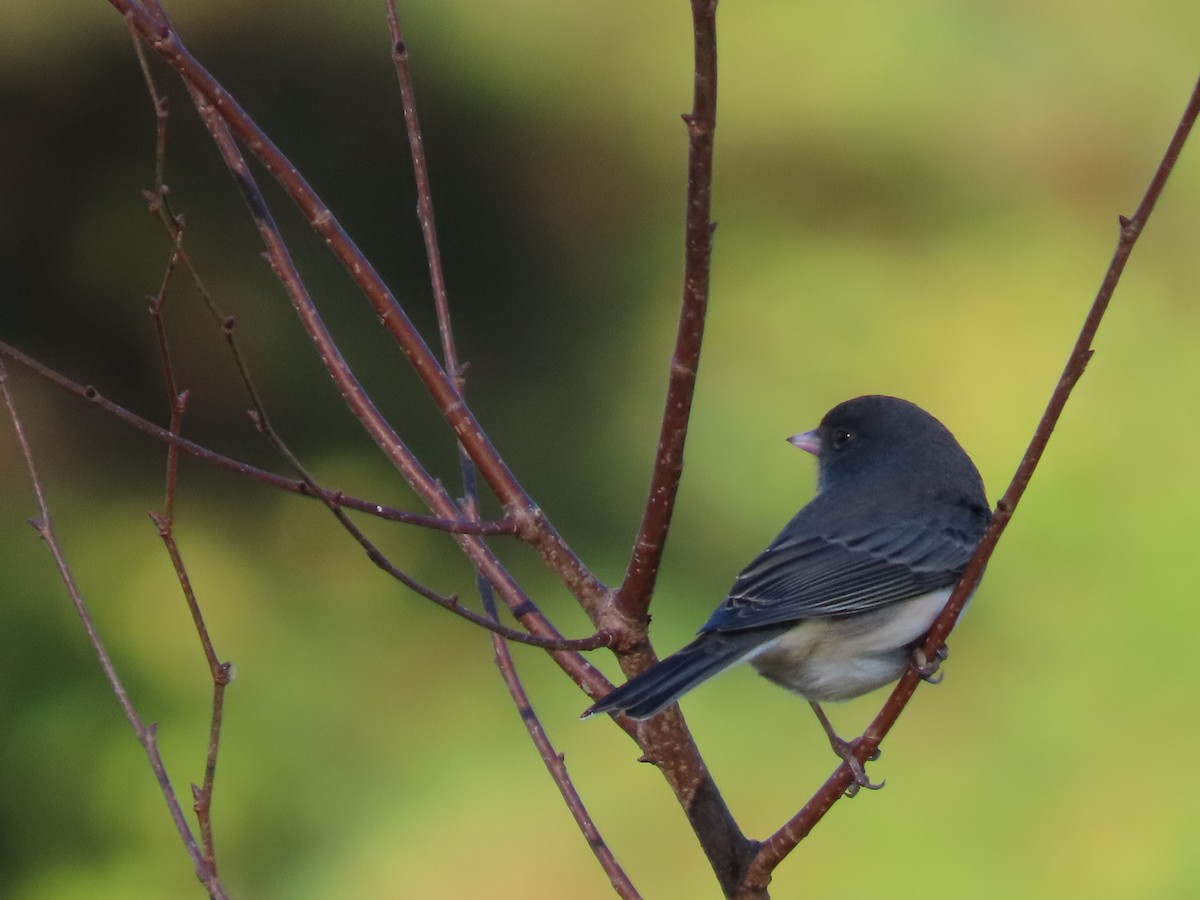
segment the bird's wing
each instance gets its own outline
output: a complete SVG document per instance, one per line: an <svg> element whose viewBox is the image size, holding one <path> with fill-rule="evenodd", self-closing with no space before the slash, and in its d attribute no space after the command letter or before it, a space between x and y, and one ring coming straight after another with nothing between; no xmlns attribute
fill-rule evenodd
<svg viewBox="0 0 1200 900"><path fill-rule="evenodd" d="M955 584L981 535L952 527L942 527L910 520L846 536L807 533L797 518L773 543L738 576L727 598L710 618L701 631L733 631L756 628L822 616L841 616L861 613Z"/></svg>

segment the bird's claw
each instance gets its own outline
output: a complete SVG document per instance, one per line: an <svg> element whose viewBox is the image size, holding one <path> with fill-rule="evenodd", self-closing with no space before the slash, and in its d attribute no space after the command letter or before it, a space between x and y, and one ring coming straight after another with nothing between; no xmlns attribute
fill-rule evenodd
<svg viewBox="0 0 1200 900"><path fill-rule="evenodd" d="M929 684L940 684L945 674L938 671L942 662L948 658L948 648L944 645L936 651L933 661L928 658L920 647L914 648L912 656L912 666L921 678Z"/></svg>
<svg viewBox="0 0 1200 900"><path fill-rule="evenodd" d="M849 767L853 780L844 792L847 797L854 797L860 789L877 790L882 789L886 783L886 779L878 783L872 782L866 772L864 765L854 753L858 740L846 741L839 738L837 743L830 741L834 751L845 763ZM880 757L881 751L877 746L867 760L874 761Z"/></svg>

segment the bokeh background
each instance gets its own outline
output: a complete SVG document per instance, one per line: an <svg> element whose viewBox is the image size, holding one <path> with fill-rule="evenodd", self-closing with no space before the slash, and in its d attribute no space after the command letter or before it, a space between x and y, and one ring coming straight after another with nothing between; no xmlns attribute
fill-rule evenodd
<svg viewBox="0 0 1200 900"><path fill-rule="evenodd" d="M978 461L993 499L1003 491L1057 377L1115 243L1117 213L1132 213L1197 76L1200 6L1168 0L1135 4L886 2L721 4L713 301L680 502L653 612L657 648L673 650L703 621L737 571L812 493L813 463L783 442L838 401L866 391L904 395L941 416ZM1200 488L1200 148L1190 146L1134 256L1084 377L952 647L944 684L920 691L871 770L888 788L839 805L777 873L773 896L1000 897L1192 897L1200 893L1200 802L1190 762L1197 726L1195 549ZM619 581L647 485L680 288L685 132L677 116L690 107L690 31L687 4L415 1L402 4L433 172L451 294L474 407L514 469L601 579ZM392 585L318 507L185 461L178 534L220 656L233 662L214 812L223 879L239 898L607 898L611 891L562 805L494 671L487 636ZM103 0L45 0L0 7L0 337L159 422L166 411L145 297L157 288L168 250L139 193L153 182L153 116L121 18ZM27 899L201 896L155 785L28 519L36 509L7 423L0 439L0 897ZM381 2L168 2L186 41L305 172L432 338L428 296ZM62 540L100 628L144 718L156 723L179 795L202 776L210 688L200 649L147 511L161 506L163 448L10 364ZM155 68L172 102L166 182L189 224L187 245L238 333L278 428L325 483L396 505L413 501L340 404L267 268L237 194L169 71ZM713 878L665 784L610 723L576 719L586 700L537 650L514 651L533 700L609 843L648 898L718 897ZM739 670L690 695L683 706L717 781L747 833L762 838L794 812L834 766L806 706ZM302 269L353 364L430 467L453 481L453 447L406 365L341 272L272 190ZM169 324L189 403L187 433L222 451L284 471L245 419L246 402L213 324L182 279L170 299ZM471 575L445 538L407 528L371 529L404 569L443 591L470 592ZM585 617L526 551L497 542L538 601L569 635L588 633ZM832 710L844 733L861 728L882 702L883 692Z"/></svg>

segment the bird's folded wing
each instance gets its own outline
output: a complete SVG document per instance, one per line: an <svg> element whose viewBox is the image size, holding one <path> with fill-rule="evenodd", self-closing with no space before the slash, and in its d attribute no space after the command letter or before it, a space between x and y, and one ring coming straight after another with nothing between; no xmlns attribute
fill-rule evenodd
<svg viewBox="0 0 1200 900"><path fill-rule="evenodd" d="M807 617L855 615L955 584L979 539L956 529L909 521L850 535L797 534L789 528L739 575L725 601L712 615L701 631L734 631L796 621Z"/></svg>

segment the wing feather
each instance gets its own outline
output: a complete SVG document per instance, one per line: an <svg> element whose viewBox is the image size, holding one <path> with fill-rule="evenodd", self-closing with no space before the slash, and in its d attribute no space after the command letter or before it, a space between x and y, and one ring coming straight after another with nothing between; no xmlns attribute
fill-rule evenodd
<svg viewBox="0 0 1200 900"><path fill-rule="evenodd" d="M846 535L805 533L803 516L798 516L780 536L738 576L727 597L701 631L736 631L797 621L805 618L855 615L955 584L982 533L971 535L976 529L909 520Z"/></svg>

